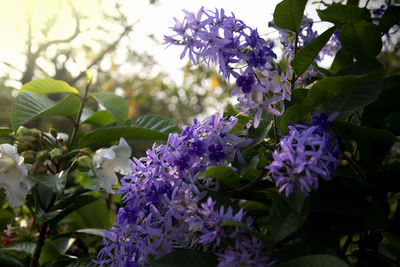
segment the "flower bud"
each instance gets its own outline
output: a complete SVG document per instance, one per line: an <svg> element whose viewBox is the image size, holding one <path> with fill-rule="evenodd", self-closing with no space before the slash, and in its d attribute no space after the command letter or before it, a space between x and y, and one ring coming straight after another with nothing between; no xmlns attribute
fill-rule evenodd
<svg viewBox="0 0 400 267"><path fill-rule="evenodd" d="M54 138L57 138L58 132L56 129L52 128L51 129L50 127L49 132Z"/></svg>
<svg viewBox="0 0 400 267"><path fill-rule="evenodd" d="M57 148L53 148L55 149L52 149L49 153L51 159L57 162L61 159L63 154L61 149Z"/></svg>
<svg viewBox="0 0 400 267"><path fill-rule="evenodd" d="M46 150L42 150L44 151L39 151L36 156L36 159L41 162L43 162L49 158L49 156L50 156L48 151Z"/></svg>
<svg viewBox="0 0 400 267"><path fill-rule="evenodd" d="M24 162L27 163L31 163L35 162L35 152L32 150L26 150L28 151L23 151L20 155L24 158Z"/></svg>
<svg viewBox="0 0 400 267"><path fill-rule="evenodd" d="M91 169L92 165L92 160L89 156L85 155L80 157L79 157L77 161L77 166L79 171L85 172Z"/></svg>

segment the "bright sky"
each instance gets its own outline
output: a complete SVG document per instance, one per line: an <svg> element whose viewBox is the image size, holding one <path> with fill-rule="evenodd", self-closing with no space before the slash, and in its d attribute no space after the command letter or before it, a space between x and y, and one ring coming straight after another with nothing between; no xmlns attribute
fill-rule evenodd
<svg viewBox="0 0 400 267"><path fill-rule="evenodd" d="M166 50L164 45L149 41L146 35L153 34L157 40L163 41L163 35L172 33L170 29L174 24L174 17L181 19L183 15L182 9L196 12L202 5L207 9L224 8L227 13L233 12L237 18L242 20L251 27L257 27L260 34L269 34L275 30L268 28L268 22L272 20L272 15L275 7L279 0L246 0L245 2L237 0L203 0L199 1L189 0L160 0L157 5L149 5L147 0L73 0L75 7L88 16L97 18L102 10L110 11L114 8L115 2L119 2L132 23L140 19L140 23L135 26L133 37L134 42L127 44L139 52L148 52L153 55L157 61L169 71L177 69L184 64L186 60L180 61L179 56L182 47L171 47ZM60 23L56 24L50 35L54 38L63 38L74 30L74 24L65 8L67 1L63 0L0 0L0 31L2 38L0 38L0 62L4 60L15 65L21 69L24 69L24 61L23 52L25 48L23 41L27 31L25 22L26 12L35 8L33 22L37 29L41 28L50 14L57 12ZM310 4L305 11L316 18L315 7ZM41 41L41 34L37 31L33 38ZM276 33L273 33L267 37L277 37ZM3 71L0 63L0 76Z"/></svg>

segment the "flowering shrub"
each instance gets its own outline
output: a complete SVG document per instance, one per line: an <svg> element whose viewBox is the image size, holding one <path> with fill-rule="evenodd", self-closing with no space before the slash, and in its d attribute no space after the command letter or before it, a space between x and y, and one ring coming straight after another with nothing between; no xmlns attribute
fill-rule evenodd
<svg viewBox="0 0 400 267"><path fill-rule="evenodd" d="M400 112L398 103L400 76L388 76L383 65L377 59L382 49L382 36L392 36L389 30L398 24L399 6L392 4L372 11L354 4L325 4L317 11L320 19L333 25L320 34L313 27L314 22L304 14L306 0L284 0L276 6L271 26L280 31L280 42L264 39L258 31L222 9L210 10L202 8L196 13L185 11L183 20L175 19L172 36L165 36L165 44L183 47L181 58L186 57L195 64L215 64L237 98L237 104L203 120L194 119L191 125L180 127L169 119L156 115L147 115L135 122L128 121L128 105L123 98L108 92L90 92L91 77L88 72L86 88L81 92L63 82L51 79L39 79L24 85L15 98L11 114L11 128L0 128L0 135L12 137L14 144L0 144L0 185L5 193L0 214L5 221L0 260L14 266L54 266L64 264L72 266L276 266L399 266L400 233L397 227L400 222L398 175L400 169L398 144ZM69 136L51 128L48 132L24 127L29 121L49 115L61 115L71 120L73 126ZM131 157L132 150L127 141L145 139L157 141L142 157ZM90 98L106 109L98 111L83 110L84 104ZM329 70L319 64L326 57L334 57ZM56 103L48 97L51 92L66 96ZM283 57L277 58L277 45L283 45ZM86 131L82 124L91 124L91 131ZM96 218L94 224L88 226L90 218Z"/></svg>

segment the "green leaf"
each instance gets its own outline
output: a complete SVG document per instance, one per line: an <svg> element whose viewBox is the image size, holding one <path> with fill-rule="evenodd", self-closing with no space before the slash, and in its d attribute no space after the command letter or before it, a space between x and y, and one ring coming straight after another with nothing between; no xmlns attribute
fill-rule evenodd
<svg viewBox="0 0 400 267"><path fill-rule="evenodd" d="M396 112L391 114L390 114L386 117L385 117L381 123L381 126L384 128L388 129L397 135L400 135L400 112Z"/></svg>
<svg viewBox="0 0 400 267"><path fill-rule="evenodd" d="M339 36L339 40L342 44L343 48L351 52L359 58L375 58L380 52L382 48L382 42L381 37L380 30L378 26L370 22L364 21L359 21L352 23L347 23L341 27Z"/></svg>
<svg viewBox="0 0 400 267"><path fill-rule="evenodd" d="M291 62L291 65L296 73L297 77L298 76L302 75L308 68L317 56L320 51L326 44L329 40L335 31L337 27L333 26L317 37L304 47L296 54Z"/></svg>
<svg viewBox="0 0 400 267"><path fill-rule="evenodd" d="M65 188L67 176L69 172L73 165L72 163L67 169L60 172L56 174L42 174L34 175L30 176L31 178L44 185L59 196L63 194Z"/></svg>
<svg viewBox="0 0 400 267"><path fill-rule="evenodd" d="M81 259L74 261L65 266L67 267L96 267L99 265L92 262L91 259Z"/></svg>
<svg viewBox="0 0 400 267"><path fill-rule="evenodd" d="M307 218L310 208L309 200L299 190L295 190L289 198L282 197L275 202L272 208L270 215L270 219L271 223L270 228L270 234L273 239L277 242L282 240L291 234L299 230L302 226Z"/></svg>
<svg viewBox="0 0 400 267"><path fill-rule="evenodd" d="M378 62L375 60L360 60L348 67L338 72L337 74L346 75L351 74L357 75L375 71L382 72L382 75L369 80L368 82L356 85L348 90L324 103L323 106L323 110L329 114L335 112L339 112L337 119L346 119L357 110L377 100L382 90L384 82L383 73L383 68L382 64Z"/></svg>
<svg viewBox="0 0 400 267"><path fill-rule="evenodd" d="M15 251L24 253L29 255L33 255L36 245L34 242L20 242L8 247L3 249L3 251Z"/></svg>
<svg viewBox="0 0 400 267"><path fill-rule="evenodd" d="M61 256L57 249L57 248L51 239L46 239L44 244L42 247L39 260L40 264L41 265L42 265L47 262L55 260L60 256Z"/></svg>
<svg viewBox="0 0 400 267"><path fill-rule="evenodd" d="M160 115L147 115L140 117L137 121L135 127L145 128L167 134L175 132L179 132L182 130L181 129L174 120L164 117Z"/></svg>
<svg viewBox="0 0 400 267"><path fill-rule="evenodd" d="M34 119L42 117L51 116L63 116L68 118L73 119L78 111L80 102L78 97L71 95L66 97L57 103L44 96L29 92L22 92L16 96L11 108L11 125L13 129L17 129L20 126L25 124Z"/></svg>
<svg viewBox="0 0 400 267"><path fill-rule="evenodd" d="M330 68L330 72L335 73L344 68L354 63L354 54L343 47L340 49L339 49L335 56L331 66Z"/></svg>
<svg viewBox="0 0 400 267"><path fill-rule="evenodd" d="M288 29L294 32L298 32L303 16L304 11L307 1L308 0L284 0L278 4L275 8L273 16L273 21L276 26L283 29Z"/></svg>
<svg viewBox="0 0 400 267"><path fill-rule="evenodd" d="M0 231L3 231L3 229L6 229L8 223L9 225L14 217L14 213L10 210L5 209L1 209L0 212Z"/></svg>
<svg viewBox="0 0 400 267"><path fill-rule="evenodd" d="M400 6L396 6L390 5L384 13L381 18L379 22L379 26L380 30L384 33L387 33L390 29L393 26L400 23Z"/></svg>
<svg viewBox="0 0 400 267"><path fill-rule="evenodd" d="M373 72L360 76L352 76L338 77L334 76L323 79L315 83L308 93L307 96L303 102L290 106L281 118L280 126L282 131L286 131L289 122L296 123L303 119L304 115L314 110L319 106L327 102L337 96L349 90L359 88L366 86L373 81L382 77L382 73L378 72Z"/></svg>
<svg viewBox="0 0 400 267"><path fill-rule="evenodd" d="M45 78L41 79L37 79L27 83L18 91L18 94L24 92L29 92L37 94L63 93L75 94L79 95L79 91L65 82L64 81L56 80L48 78Z"/></svg>
<svg viewBox="0 0 400 267"><path fill-rule="evenodd" d="M340 135L341 139L346 140L353 140L359 142L377 142L375 141L384 142L393 142L397 141L396 136L388 130L372 128L352 124L342 121L333 121L333 131Z"/></svg>
<svg viewBox="0 0 400 267"><path fill-rule="evenodd" d="M0 137L3 136L9 135L12 131L13 133L13 129L6 127L0 127Z"/></svg>
<svg viewBox="0 0 400 267"><path fill-rule="evenodd" d="M214 166L207 168L206 173L205 171L204 177L210 177L215 179L219 181L224 185L230 188L235 188L239 186L241 181L241 179L240 175L231 168L230 167L222 166Z"/></svg>
<svg viewBox="0 0 400 267"><path fill-rule="evenodd" d="M115 122L115 118L106 110L102 110L91 114L82 121L84 123L88 123L98 127L104 126L113 122Z"/></svg>
<svg viewBox="0 0 400 267"><path fill-rule="evenodd" d="M110 142L119 140L121 136L122 137L128 140L130 139L143 140L168 140L168 134L156 131L143 128L135 127L110 127L108 128L104 128L93 131L84 136L79 139L79 147L102 145Z"/></svg>
<svg viewBox="0 0 400 267"><path fill-rule="evenodd" d="M205 266L209 267L216 266L218 263L216 256L210 252L197 251L191 250L178 250L167 254L158 259L151 262L151 266L156 267L188 267L186 266L195 267L205 267Z"/></svg>
<svg viewBox="0 0 400 267"><path fill-rule="evenodd" d="M274 266L279 267L305 267L303 266L312 267L349 267L349 265L344 261L337 257L330 255L320 255L316 254L314 255L309 255L305 256L292 260L284 262L280 262L276 264L274 264Z"/></svg>
<svg viewBox="0 0 400 267"><path fill-rule="evenodd" d="M366 21L370 20L370 16L366 9L360 8L356 6L348 5L337 4L333 4L323 10L316 10L321 20L326 21L332 22L336 24L343 23L347 23L356 22L362 20Z"/></svg>
<svg viewBox="0 0 400 267"><path fill-rule="evenodd" d="M98 200L99 199L91 195L75 195L58 204L53 207L52 211L56 211L61 207L63 207L62 210L53 217L48 220L49 225L51 228L57 225L57 223L68 215L77 210Z"/></svg>
<svg viewBox="0 0 400 267"><path fill-rule="evenodd" d="M14 267L23 267L26 265L22 262L16 257L10 254L0 251L0 262L5 265L7 266Z"/></svg>
<svg viewBox="0 0 400 267"><path fill-rule="evenodd" d="M127 100L122 97L110 92L96 92L89 95L91 96L109 112L115 119L118 123L123 123L128 119L129 111L129 106Z"/></svg>

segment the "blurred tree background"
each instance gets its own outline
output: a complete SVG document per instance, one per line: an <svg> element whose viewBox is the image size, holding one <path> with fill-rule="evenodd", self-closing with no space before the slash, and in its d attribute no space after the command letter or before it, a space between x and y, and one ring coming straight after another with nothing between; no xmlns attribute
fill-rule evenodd
<svg viewBox="0 0 400 267"><path fill-rule="evenodd" d="M12 99L18 89L25 83L38 78L52 78L65 81L79 90L83 89L85 77L84 69L88 67L94 79L91 91L113 91L129 100L130 112L129 118L134 120L145 114L160 114L174 119L181 124L189 123L195 115L209 114L211 110L221 109L229 95L225 82L221 81L215 70L204 67L194 67L188 64L183 68L181 82L177 83L163 70L153 56L147 53L134 51L129 44L136 42L135 27L140 18L130 21L127 9L123 7L124 2L95 0L89 1L83 7L81 1L71 0L46 0L36 1L24 0L25 5L21 9L23 22L19 26L24 35L19 38L24 44L17 43L21 53L0 58L0 126L8 126ZM57 118L34 121L30 126L45 129L51 127L68 132L70 125ZM146 34L147 41L163 47L161 37ZM149 0L148 5L157 5L158 1ZM7 3L2 2L2 11L7 10ZM87 105L97 105L94 101ZM10 40L9 43L15 42L19 40Z"/></svg>

